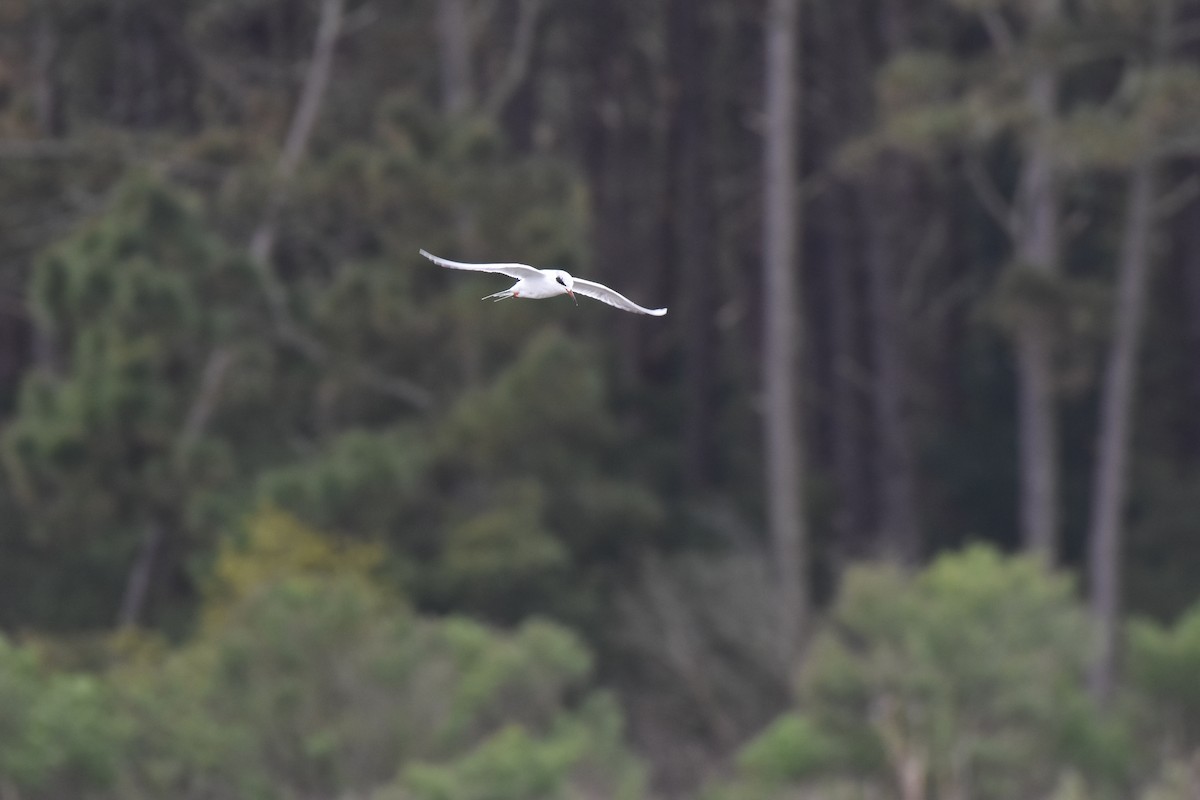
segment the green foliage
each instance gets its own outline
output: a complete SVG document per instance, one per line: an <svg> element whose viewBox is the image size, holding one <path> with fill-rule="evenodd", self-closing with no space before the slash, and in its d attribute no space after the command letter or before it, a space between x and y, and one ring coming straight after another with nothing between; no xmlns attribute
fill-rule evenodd
<svg viewBox="0 0 1200 800"><path fill-rule="evenodd" d="M643 771L622 751L620 717L614 702L599 696L575 714L561 718L546 734L536 737L520 726L506 726L479 744L475 749L452 761L440 764L418 763L406 767L394 788L375 795L374 800L397 798L419 798L423 800L526 800L536 798L572 800L599 794L619 800L632 800L643 795Z"/></svg>
<svg viewBox="0 0 1200 800"><path fill-rule="evenodd" d="M574 580L584 568L600 579L627 540L639 532L653 531L665 518L660 502L635 477L616 473L608 456L630 445L608 405L608 390L592 350L550 327L531 338L512 362L487 383L462 393L442 414L413 425L398 425L380 434L353 429L331 441L321 454L262 475L257 488L261 498L316 525L389 545L392 571L418 606L466 608L504 620L516 619L536 606L585 609L598 603L596 580Z"/></svg>
<svg viewBox="0 0 1200 800"><path fill-rule="evenodd" d="M1200 474L1189 471L1181 473L1170 465L1156 460L1139 466L1137 473L1141 512L1129 531L1130 568L1126 580L1129 592L1140 599L1139 607L1145 613L1160 619L1173 618L1183 613L1197 601L1192 561L1200 555L1200 540L1193 535L1196 528L1196 509L1200 507ZM1177 416L1163 414L1156 418L1157 427L1164 431L1178 430Z"/></svg>
<svg viewBox="0 0 1200 800"><path fill-rule="evenodd" d="M44 669L32 648L14 646L0 636L0 786L11 787L27 798L49 798L81 795L93 787L105 788L116 778L117 763L129 732L121 719L113 715L113 707L100 680L90 676L53 674Z"/></svg>
<svg viewBox="0 0 1200 800"><path fill-rule="evenodd" d="M264 586L268 586L285 578L342 576L366 580L380 564L383 554L379 546L350 542L336 542L299 523L293 516L265 507L246 520L243 538L225 538L220 542L207 587L205 608L207 624L219 623L229 608L243 602Z"/></svg>
<svg viewBox="0 0 1200 800"><path fill-rule="evenodd" d="M784 783L808 779L836 765L839 754L839 744L829 734L810 718L794 713L781 716L766 730L742 748L738 756L738 766L742 773L754 779L775 783Z"/></svg>
<svg viewBox="0 0 1200 800"><path fill-rule="evenodd" d="M149 177L134 176L120 188L106 213L41 260L33 277L33 295L40 322L61 348L64 368L60 374L31 374L24 384L16 417L4 436L5 463L21 498L31 510L30 527L46 536L85 537L89 531L129 532L201 487L209 476L195 452L180 450L192 394L199 383L207 359L217 347L228 346L246 326L254 305L247 305L248 272L230 257L176 191Z"/></svg>
<svg viewBox="0 0 1200 800"><path fill-rule="evenodd" d="M23 797L203 798L233 796L267 800L345 794L460 798L604 797L633 800L643 795L644 772L624 744L621 714L612 698L589 690L593 659L578 637L551 623L532 620L505 634L463 617L419 618L373 578L380 552L374 547L336 542L268 509L248 520L245 537L223 544L206 597L204 624L186 644L173 648L139 638L118 637L104 647L106 671L94 675L51 672L30 647L16 648L0 637L0 786Z"/></svg>
<svg viewBox="0 0 1200 800"><path fill-rule="evenodd" d="M1176 740L1173 746L1187 753L1200 746L1200 604L1196 604L1171 627L1166 627L1148 620L1136 620L1130 623L1128 632L1129 640L1128 666L1131 680L1150 703L1152 717L1157 723L1154 727L1161 730L1163 721L1169 724L1168 734Z"/></svg>
<svg viewBox="0 0 1200 800"><path fill-rule="evenodd" d="M175 642L128 633L99 646L66 640L0 651L0 798L637 796L644 790L610 700L590 693L593 664L639 705L639 733L665 765L727 753L779 705L767 573L730 567L756 539L762 483L757 411L761 287L749 271L760 248L761 4L740 1L469 2L470 110L442 113L436 0L386 4L351 0L313 133L283 194L272 191L314 41L319 6L308 0L25 0L0 4L0 629L106 628L148 530L165 534L150 569L148 621ZM1062 23L1035 33L1039 0L958 0L908 5L882 24L866 1L812 5L806 18L802 175L806 203L804 337L810 344L805 428L813 430L811 480L836 507L814 514L813 573L839 582L842 552L876 528L886 436L862 427L883 367L871 339L895 315L916 458L922 521L927 553L971 535L1008 542L1016 507L1011 359L994 326L1052 325L1056 395L1072 405L1060 444L1071 475L1091 457L1096 354L1106 341L1125 172L1136 157L1158 156L1167 212L1189 197L1177 170L1196 154L1200 84L1179 27L1164 65L1149 64L1155 2L1086 0L1064 4ZM1134 624L1119 713L1104 717L1079 692L1079 663L1088 651L1074 604L1009 562L972 552L918 577L875 569L854 571L800 678L802 701L743 749L731 797L790 792L800 780L825 798L889 796L902 769L927 779L929 796L1082 796L1151 775L1148 796L1179 796L1197 733L1192 622ZM1146 352L1169 365L1139 403L1131 523L1123 571L1130 607L1167 617L1194 600L1196 478L1190 327L1188 217L1164 213L1155 236L1170 248L1152 298ZM440 271L416 255L418 246L464 259L504 258L571 269L630 291L669 291L672 315L646 322L585 301L479 303L503 278ZM1060 67L1048 132L1062 212L1060 278L1049 280L1011 259L1011 231L1035 128L1028 76L1043 64ZM265 218L279 222L269 263L307 348L280 334L244 252ZM1084 507L1068 474L1062 553L1079 554ZM899 270L891 297L874 297L867 271L893 252ZM653 572L612 612L634 569L664 554L673 567ZM514 95L494 114L485 98L515 71ZM416 408L393 389L413 381L434 401ZM693 484L682 460L691 451L707 454ZM522 14L540 6L524 51ZM861 208L880 189L902 202ZM593 649L546 618L586 631ZM844 515L856 490L870 507Z"/></svg>
<svg viewBox="0 0 1200 800"><path fill-rule="evenodd" d="M974 546L958 554L942 556L918 576L910 577L891 567L857 567L848 572L828 620L814 641L799 678L803 714L785 716L741 753L744 776L796 781L834 770L884 781L889 774L902 781L918 776L940 796L1010 797L1050 791L1064 762L1096 763L1104 756L1120 758L1120 734L1080 731L1087 721L1102 729L1098 716L1089 717L1082 679L1088 647L1087 625L1068 578L1049 573L1033 558L1005 558L988 547Z"/></svg>

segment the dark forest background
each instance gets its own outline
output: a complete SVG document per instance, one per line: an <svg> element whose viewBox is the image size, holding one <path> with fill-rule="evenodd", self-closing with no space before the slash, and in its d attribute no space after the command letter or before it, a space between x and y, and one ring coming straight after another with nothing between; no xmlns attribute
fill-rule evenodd
<svg viewBox="0 0 1200 800"><path fill-rule="evenodd" d="M1174 0L0 0L0 797L531 800L535 798L1192 798L1200 784L1200 2ZM668 316L647 319L589 301L479 302L507 279L444 271L420 258L418 247L461 261L518 261L597 279Z"/></svg>

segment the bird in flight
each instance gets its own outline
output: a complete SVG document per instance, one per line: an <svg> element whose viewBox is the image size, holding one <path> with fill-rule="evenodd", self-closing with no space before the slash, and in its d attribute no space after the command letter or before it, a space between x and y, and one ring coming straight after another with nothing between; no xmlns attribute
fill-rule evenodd
<svg viewBox="0 0 1200 800"><path fill-rule="evenodd" d="M580 294L629 312L663 317L667 312L667 308L651 309L640 306L619 293L602 284L575 277L560 269L540 269L518 263L467 263L450 260L436 256L422 249L419 253L441 267L472 271L500 273L518 281L511 288L482 298L497 301L508 298L542 299L566 294L578 305L575 294Z"/></svg>

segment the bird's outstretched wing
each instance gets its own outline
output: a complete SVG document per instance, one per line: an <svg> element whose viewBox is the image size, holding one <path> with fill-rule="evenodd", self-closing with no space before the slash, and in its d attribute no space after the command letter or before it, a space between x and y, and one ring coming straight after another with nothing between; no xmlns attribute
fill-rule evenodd
<svg viewBox="0 0 1200 800"><path fill-rule="evenodd" d="M655 316L664 316L667 312L667 308L651 309L640 306L619 293L602 284L584 279L575 278L573 284L573 290L577 293L600 301L620 309L631 312Z"/></svg>
<svg viewBox="0 0 1200 800"><path fill-rule="evenodd" d="M421 249L419 253L436 264L447 268L472 271L498 273L506 275L516 280L535 278L542 275L541 271L528 265L512 263L469 263L454 261L439 257Z"/></svg>

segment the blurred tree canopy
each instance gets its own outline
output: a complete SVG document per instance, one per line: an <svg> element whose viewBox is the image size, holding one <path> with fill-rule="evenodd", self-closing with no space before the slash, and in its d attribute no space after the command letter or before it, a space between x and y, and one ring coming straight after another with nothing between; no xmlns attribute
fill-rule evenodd
<svg viewBox="0 0 1200 800"><path fill-rule="evenodd" d="M264 512L249 520L243 544L222 546L204 604L204 626L180 648L138 634L120 634L93 648L92 660L106 665L95 675L40 670L37 648L0 643L0 706L6 713L0 733L0 777L24 797L299 797L357 791L358 796L444 798L576 796L586 787L620 799L641 797L645 771L623 742L621 714L611 696L586 689L593 658L579 638L551 622L530 620L505 634L463 617L421 618L377 580L380 552L373 547L330 541L277 512Z"/></svg>
<svg viewBox="0 0 1200 800"><path fill-rule="evenodd" d="M0 0L0 797L535 798L698 796L1174 798L1195 795L1200 728L1200 583L1200 3L1195 0L802 0L794 31L796 66L772 77L795 108L795 131L771 140L797 158L796 175L763 175L768 98L768 3L739 0ZM672 311L650 320L585 301L480 303L501 279L444 272L417 256L418 247L459 259L560 266ZM805 490L783 498L763 469L765 419L793 419ZM797 245L778 273L798 296L776 297L764 280L766 184L797 200L776 229ZM808 562L785 584L768 509L790 508ZM798 399L768 408L764 374L796 344ZM784 314L789 339L766 337L763 320Z"/></svg>

